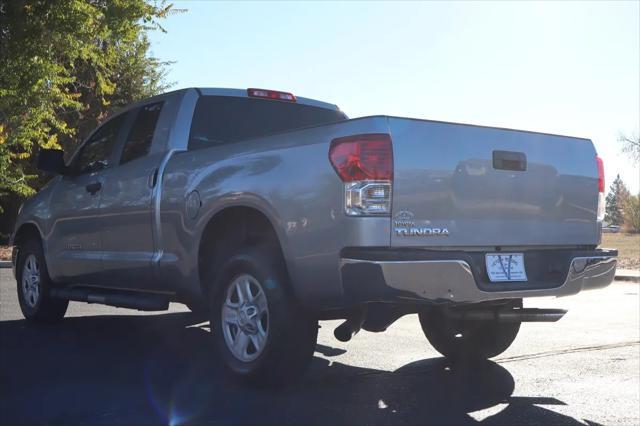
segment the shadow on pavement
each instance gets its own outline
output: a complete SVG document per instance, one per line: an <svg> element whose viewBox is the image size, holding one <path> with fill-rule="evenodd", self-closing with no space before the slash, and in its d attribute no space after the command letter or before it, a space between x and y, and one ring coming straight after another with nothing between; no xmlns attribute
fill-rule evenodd
<svg viewBox="0 0 640 426"><path fill-rule="evenodd" d="M506 369L492 361L476 367L452 367L442 358L417 361L392 372L355 367L315 357L308 373L298 385L279 391L242 387L226 378L210 342L207 330L193 325L191 313L149 316L101 316L66 318L62 323L51 326L33 326L23 321L0 321L0 425L34 424L61 425L84 424L126 425L161 424L179 425L204 424L290 424L294 425L383 424L478 424L469 413L502 404L507 406L479 422L483 424L536 424L577 425L582 423L537 405L565 405L554 398L511 397L515 381ZM330 357L340 355L344 350L318 345L318 352Z"/></svg>

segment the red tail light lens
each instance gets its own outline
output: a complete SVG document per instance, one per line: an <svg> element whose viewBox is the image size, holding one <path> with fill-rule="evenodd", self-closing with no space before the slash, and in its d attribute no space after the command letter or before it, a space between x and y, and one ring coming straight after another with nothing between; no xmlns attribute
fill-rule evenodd
<svg viewBox="0 0 640 426"><path fill-rule="evenodd" d="M343 182L370 180L391 180L393 176L392 142L389 134L364 134L334 139L331 143L329 154L330 162Z"/></svg>
<svg viewBox="0 0 640 426"><path fill-rule="evenodd" d="M600 193L604 193L605 187L605 180L604 169L603 160L598 156L596 156L596 159L598 171L598 189Z"/></svg>
<svg viewBox="0 0 640 426"><path fill-rule="evenodd" d="M290 93L271 90L260 89L252 88L248 88L247 91L249 97L263 98L268 99L284 101L291 102L296 102L296 97Z"/></svg>
<svg viewBox="0 0 640 426"><path fill-rule="evenodd" d="M605 200L604 195L605 183L604 168L602 159L596 155L596 160L598 172L598 192L597 219L599 221L603 221L605 216Z"/></svg>

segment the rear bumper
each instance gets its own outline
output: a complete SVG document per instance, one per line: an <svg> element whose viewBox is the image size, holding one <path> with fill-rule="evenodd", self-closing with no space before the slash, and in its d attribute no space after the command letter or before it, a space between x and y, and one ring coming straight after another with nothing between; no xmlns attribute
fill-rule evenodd
<svg viewBox="0 0 640 426"><path fill-rule="evenodd" d="M500 299L572 295L584 290L606 287L615 279L617 250L536 250L524 251L528 282L489 283L484 264L484 252L431 251L417 250L402 251L376 250L345 250L341 260L341 270L345 300L348 305L373 302L472 303Z"/></svg>

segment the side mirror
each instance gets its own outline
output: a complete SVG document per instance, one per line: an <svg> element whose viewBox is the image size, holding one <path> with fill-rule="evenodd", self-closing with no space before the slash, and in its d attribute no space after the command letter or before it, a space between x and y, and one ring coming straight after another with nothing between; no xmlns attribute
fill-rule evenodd
<svg viewBox="0 0 640 426"><path fill-rule="evenodd" d="M64 174L66 171L66 166L64 160L64 154L62 150L52 149L40 149L37 162L37 168L42 171L47 173L58 174Z"/></svg>

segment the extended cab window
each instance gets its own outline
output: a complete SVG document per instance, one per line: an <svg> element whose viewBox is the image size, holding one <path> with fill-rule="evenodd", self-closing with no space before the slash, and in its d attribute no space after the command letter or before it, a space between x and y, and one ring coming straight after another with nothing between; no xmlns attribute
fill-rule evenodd
<svg viewBox="0 0 640 426"><path fill-rule="evenodd" d="M109 164L109 160L113 147L117 140L119 131L123 123L125 115L124 114L110 120L96 131L86 143L82 147L71 166L75 173L81 174L92 172L106 168Z"/></svg>
<svg viewBox="0 0 640 426"><path fill-rule="evenodd" d="M152 104L141 107L138 111L137 115L126 140L120 162L120 164L123 164L148 154L151 146L155 129L162 107L162 102Z"/></svg>
<svg viewBox="0 0 640 426"><path fill-rule="evenodd" d="M191 128L189 142L189 149L195 149L204 148L219 144L237 141L304 127L339 121L346 119L345 115L339 111L295 103L238 97L212 96L201 96L197 102Z"/></svg>

